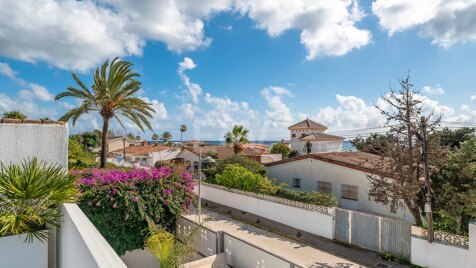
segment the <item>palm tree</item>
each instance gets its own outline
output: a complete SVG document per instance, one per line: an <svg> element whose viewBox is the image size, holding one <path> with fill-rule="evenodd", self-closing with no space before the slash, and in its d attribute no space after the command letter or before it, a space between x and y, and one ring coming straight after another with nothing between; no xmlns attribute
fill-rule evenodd
<svg viewBox="0 0 476 268"><path fill-rule="evenodd" d="M60 120L65 121L72 119L73 126L78 118L82 115L91 112L98 112L103 120L100 167L104 169L106 162L107 139L110 118L115 118L122 127L125 128L119 116L125 117L133 122L144 132L144 124L148 129L152 130L149 120L155 111L151 108L151 104L147 103L133 94L141 89L141 83L134 78L140 75L131 71L132 63L115 58L110 63L108 59L102 66L97 68L93 76L94 80L91 90L86 87L76 74L71 74L80 88L68 87L66 91L57 95L54 99L58 100L64 97L74 97L82 100L80 106L67 112Z"/></svg>
<svg viewBox="0 0 476 268"><path fill-rule="evenodd" d="M169 132L167 131L165 131L161 134L161 138L159 139L163 140L164 143L168 143L172 138L172 134Z"/></svg>
<svg viewBox="0 0 476 268"><path fill-rule="evenodd" d="M249 130L244 128L242 125L235 125L231 131L225 134L225 142L228 144L233 144L234 148L234 153L237 154L241 153L242 149L242 144L247 143L249 143L249 139L248 141L247 136L249 132Z"/></svg>
<svg viewBox="0 0 476 268"><path fill-rule="evenodd" d="M154 133L151 138L152 140L157 142L158 139L159 141L159 136L155 133Z"/></svg>
<svg viewBox="0 0 476 268"><path fill-rule="evenodd" d="M180 127L181 136L180 138L182 143L182 138L183 134L187 131L187 126L184 124L183 123Z"/></svg>
<svg viewBox="0 0 476 268"><path fill-rule="evenodd" d="M14 119L19 119L24 120L28 117L21 112L17 110L15 111L6 111L3 113L3 117L5 118Z"/></svg>
<svg viewBox="0 0 476 268"><path fill-rule="evenodd" d="M48 117L44 117L39 119L42 121L48 121L51 119Z"/></svg>

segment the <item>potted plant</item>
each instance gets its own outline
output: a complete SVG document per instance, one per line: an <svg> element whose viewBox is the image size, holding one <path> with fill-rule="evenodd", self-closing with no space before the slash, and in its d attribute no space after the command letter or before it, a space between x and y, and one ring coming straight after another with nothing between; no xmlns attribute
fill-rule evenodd
<svg viewBox="0 0 476 268"><path fill-rule="evenodd" d="M48 267L48 227L59 228L62 216L60 208L61 203L74 201L76 196L75 177L68 173L58 164L46 164L34 158L18 164L12 164L6 165L0 162L0 258L4 267Z"/></svg>

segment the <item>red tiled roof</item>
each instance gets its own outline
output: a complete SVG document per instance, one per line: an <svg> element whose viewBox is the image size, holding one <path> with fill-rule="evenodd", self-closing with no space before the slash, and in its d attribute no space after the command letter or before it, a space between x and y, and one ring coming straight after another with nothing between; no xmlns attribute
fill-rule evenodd
<svg viewBox="0 0 476 268"><path fill-rule="evenodd" d="M338 141L344 140L344 138L339 136L332 135L323 133L314 133L300 138L300 140L307 141L313 141L330 140L340 140Z"/></svg>
<svg viewBox="0 0 476 268"><path fill-rule="evenodd" d="M0 118L0 123L7 124L57 124L62 125L66 123L62 121L48 120L40 120L24 119L26 120L18 119L4 118Z"/></svg>
<svg viewBox="0 0 476 268"><path fill-rule="evenodd" d="M153 144L155 145L136 145L130 146L125 148L127 154L140 156L144 156L150 154L148 153L159 152L165 150L171 149L173 147L167 146L157 145ZM124 149L122 148L114 151L113 152L119 153L123 153Z"/></svg>
<svg viewBox="0 0 476 268"><path fill-rule="evenodd" d="M289 129L317 129L324 130L328 129L327 127L321 124L309 119L306 119L293 125L289 127L287 128Z"/></svg>
<svg viewBox="0 0 476 268"><path fill-rule="evenodd" d="M331 152L327 153L308 154L292 158L265 164L265 166L269 166L278 165L310 158L334 164L366 172L373 172L376 167L375 163L383 161L380 156L363 152Z"/></svg>

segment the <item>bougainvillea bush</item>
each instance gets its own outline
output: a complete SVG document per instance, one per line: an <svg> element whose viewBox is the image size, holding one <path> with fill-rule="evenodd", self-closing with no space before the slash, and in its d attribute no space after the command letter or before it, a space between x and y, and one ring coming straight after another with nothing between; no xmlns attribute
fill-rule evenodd
<svg viewBox="0 0 476 268"><path fill-rule="evenodd" d="M80 177L77 182L81 194L79 204L81 208L120 257L126 252L144 247L144 242L148 233L148 221L152 221L166 229L173 230L176 218L190 209L193 199L193 189L192 174L182 169L165 166L160 168L142 169L136 169L128 171L115 169L87 169L74 172Z"/></svg>

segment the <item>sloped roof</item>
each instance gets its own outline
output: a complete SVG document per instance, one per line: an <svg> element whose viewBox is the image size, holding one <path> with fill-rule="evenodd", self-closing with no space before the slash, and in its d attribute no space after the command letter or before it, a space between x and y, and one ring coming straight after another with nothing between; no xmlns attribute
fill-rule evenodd
<svg viewBox="0 0 476 268"><path fill-rule="evenodd" d="M291 129L315 129L324 130L328 129L327 127L308 118L291 126L287 129L293 130Z"/></svg>
<svg viewBox="0 0 476 268"><path fill-rule="evenodd" d="M288 159L286 159L265 164L265 166L269 166L278 165L301 160L310 158L354 169L370 173L374 172L377 167L377 163L384 161L380 156L368 153L362 152L331 152L327 153L316 153L304 155Z"/></svg>
<svg viewBox="0 0 476 268"><path fill-rule="evenodd" d="M315 141L332 140L336 140L341 141L345 138L338 136L322 133L314 133L300 138L300 140L305 141Z"/></svg>
<svg viewBox="0 0 476 268"><path fill-rule="evenodd" d="M163 151L166 150L173 148L169 146L155 145L156 144L152 145L136 145L130 146L125 148L126 152L126 154L138 156L146 156L150 153ZM123 148L113 151L113 152L119 153L123 153L124 152L124 148Z"/></svg>

